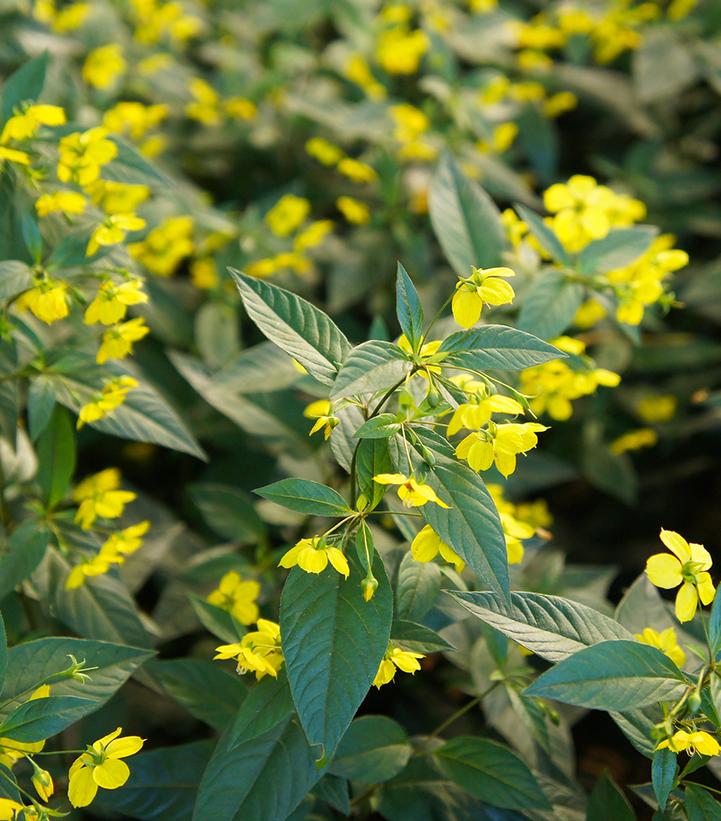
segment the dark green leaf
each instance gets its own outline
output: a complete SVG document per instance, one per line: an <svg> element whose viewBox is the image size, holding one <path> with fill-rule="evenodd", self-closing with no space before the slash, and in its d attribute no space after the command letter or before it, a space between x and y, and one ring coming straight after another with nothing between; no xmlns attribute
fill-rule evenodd
<svg viewBox="0 0 721 821"><path fill-rule="evenodd" d="M44 524L33 520L27 520L16 529L12 534L5 549L0 554L0 601L24 580L29 577L42 560L50 539L50 532Z"/></svg>
<svg viewBox="0 0 721 821"><path fill-rule="evenodd" d="M2 616L0 613L0 695L2 695L4 691L7 662L7 638Z"/></svg>
<svg viewBox="0 0 721 821"><path fill-rule="evenodd" d="M63 408L56 405L48 424L39 439L37 445L38 467L38 480L47 507L52 508L63 499L68 490L75 468L76 458L75 433L68 412Z"/></svg>
<svg viewBox="0 0 721 821"><path fill-rule="evenodd" d="M627 800L619 788L608 774L604 773L597 781L589 798L587 813L587 821L607 821L607 819L614 819L614 821L634 821L636 816Z"/></svg>
<svg viewBox="0 0 721 821"><path fill-rule="evenodd" d="M326 385L331 385L350 351L350 344L344 335L327 315L305 300L288 291L266 282L246 276L230 268L249 315L266 337L303 365L314 378Z"/></svg>
<svg viewBox="0 0 721 821"><path fill-rule="evenodd" d="M701 785L688 784L685 789L685 807L688 821L719 821L721 818L721 804L705 789Z"/></svg>
<svg viewBox="0 0 721 821"><path fill-rule="evenodd" d="M28 389L27 400L28 423L31 439L35 442L45 429L51 418L55 404L55 399L52 382L40 375L30 380Z"/></svg>
<svg viewBox="0 0 721 821"><path fill-rule="evenodd" d="M266 537L266 528L247 494L232 486L213 483L195 483L187 489L193 502L199 509L207 525L220 536L234 541L247 542L263 541Z"/></svg>
<svg viewBox="0 0 721 821"><path fill-rule="evenodd" d="M441 588L441 573L438 565L432 562L421 563L414 560L409 551L403 557L399 567L395 596L396 605L395 610L396 616L403 619L416 620L422 619L434 605Z"/></svg>
<svg viewBox="0 0 721 821"><path fill-rule="evenodd" d="M643 226L613 230L605 237L591 242L584 248L579 257L579 267L582 274L598 274L626 266L638 259L649 247L658 232L655 228Z"/></svg>
<svg viewBox="0 0 721 821"><path fill-rule="evenodd" d="M309 574L297 567L292 570L283 589L280 610L280 623L285 661L291 690L300 721L311 745L322 745L321 755L330 757L370 688L388 644L392 619L392 592L379 556L373 562L373 572L379 584L375 596L368 602L364 601L360 582L363 575L358 563L351 554L351 576L346 580L330 566L320 575Z"/></svg>
<svg viewBox="0 0 721 821"><path fill-rule="evenodd" d="M230 728L227 739L228 748L232 750L237 746L253 738L264 734L281 723L287 722L293 714L294 707L285 671L281 670L277 679L267 676L256 685L250 688Z"/></svg>
<svg viewBox="0 0 721 821"><path fill-rule="evenodd" d="M194 594L189 594L189 598L196 615L203 626L224 643L236 643L247 630L234 619L230 613L208 602L204 599Z"/></svg>
<svg viewBox="0 0 721 821"><path fill-rule="evenodd" d="M660 809L664 810L670 793L674 786L677 769L677 765L676 754L669 749L665 748L656 751L653 756L652 771L652 779L653 787Z"/></svg>
<svg viewBox="0 0 721 821"><path fill-rule="evenodd" d="M94 702L87 699L70 696L51 696L26 702L13 711L0 725L0 737L19 742L37 742L57 734L91 711L95 706Z"/></svg>
<svg viewBox="0 0 721 821"><path fill-rule="evenodd" d="M356 456L356 472L358 493L363 495L369 501L369 509L374 510L384 496L385 487L374 481L373 476L392 471L392 465L387 439L362 439L358 444Z"/></svg>
<svg viewBox="0 0 721 821"><path fill-rule="evenodd" d="M424 313L416 290L404 266L398 261L397 266L396 289L396 315L401 328L412 348L416 351L423 335Z"/></svg>
<svg viewBox="0 0 721 821"><path fill-rule="evenodd" d="M495 325L489 325L478 328L454 333L444 340L437 353L446 355L442 358L443 365L483 370L491 369L520 370L558 358L566 357L563 352L531 334L505 326Z"/></svg>
<svg viewBox="0 0 721 821"><path fill-rule="evenodd" d="M3 87L2 96L2 121L6 121L13 113L14 109L24 102L35 102L43 90L48 62L48 51L43 51L40 55L25 63L8 78Z"/></svg>
<svg viewBox="0 0 721 821"><path fill-rule="evenodd" d="M391 630L391 638L394 644L406 650L414 652L428 653L441 652L454 649L454 646L428 627L408 620L400 619L394 621Z"/></svg>
<svg viewBox="0 0 721 821"><path fill-rule="evenodd" d="M390 387L411 372L412 364L405 353L394 343L377 340L370 340L352 349L331 390L331 398L345 397L376 392Z"/></svg>
<svg viewBox="0 0 721 821"><path fill-rule="evenodd" d="M571 323L583 300L584 290L580 284L569 282L563 273L555 271L542 272L539 277L524 293L518 320L518 327L545 339L556 337L565 331Z"/></svg>
<svg viewBox="0 0 721 821"><path fill-rule="evenodd" d="M383 413L368 420L360 426L354 434L356 438L363 439L385 439L397 433L401 430L401 425L394 414L388 413Z"/></svg>
<svg viewBox="0 0 721 821"><path fill-rule="evenodd" d="M430 190L430 213L433 229L447 258L457 274L469 275L473 266L485 268L500 265L506 243L498 209L487 193L474 182L464 177L453 159L446 154L440 161L433 177Z"/></svg>
<svg viewBox="0 0 721 821"><path fill-rule="evenodd" d="M709 622L709 647L712 657L717 657L721 651L721 595L718 588L717 588L712 607Z"/></svg>
<svg viewBox="0 0 721 821"><path fill-rule="evenodd" d="M342 517L348 515L351 511L343 497L333 489L314 481L302 479L287 478L255 490L256 494L275 503L291 510L312 515L336 517Z"/></svg>
<svg viewBox="0 0 721 821"><path fill-rule="evenodd" d="M624 711L678 698L686 688L684 675L672 661L656 648L633 641L618 640L601 642L576 653L544 673L525 691L528 695L552 699L566 703L595 709Z"/></svg>
<svg viewBox="0 0 721 821"><path fill-rule="evenodd" d="M488 739L465 736L459 736L447 742L435 752L438 762L445 773L466 792L492 806L515 810L550 809L550 805L534 776L523 761L506 747Z"/></svg>
<svg viewBox="0 0 721 821"><path fill-rule="evenodd" d="M585 605L559 597L530 592L512 592L510 605L499 595L488 592L472 592L448 591L451 596L482 621L543 658L553 662L562 661L585 647L609 640L631 640L632 636L625 628L612 619Z"/></svg>
<svg viewBox="0 0 721 821"><path fill-rule="evenodd" d="M371 784L388 781L401 771L410 758L411 749L406 732L400 724L386 716L364 716L353 721L340 743L336 754L329 768L330 773L355 781Z"/></svg>

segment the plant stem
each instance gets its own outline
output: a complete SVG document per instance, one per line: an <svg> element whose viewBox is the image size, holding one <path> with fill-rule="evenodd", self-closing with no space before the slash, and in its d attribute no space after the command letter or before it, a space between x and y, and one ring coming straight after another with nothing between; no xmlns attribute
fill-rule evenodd
<svg viewBox="0 0 721 821"><path fill-rule="evenodd" d="M444 721L434 730L429 734L432 736L437 736L451 725L457 720L472 709L480 704L483 699L498 686L499 682L493 682L487 689L460 708Z"/></svg>

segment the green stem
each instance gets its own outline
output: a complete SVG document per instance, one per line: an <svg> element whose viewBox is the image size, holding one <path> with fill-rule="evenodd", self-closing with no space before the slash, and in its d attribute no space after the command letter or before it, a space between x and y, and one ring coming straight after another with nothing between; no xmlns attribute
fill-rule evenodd
<svg viewBox="0 0 721 821"><path fill-rule="evenodd" d="M438 310L431 320L423 335L423 339L426 340L431 330L442 314L443 312L450 303L453 296L453 292L445 301Z"/></svg>
<svg viewBox="0 0 721 821"><path fill-rule="evenodd" d="M437 736L451 725L457 720L472 709L480 704L482 700L494 690L498 686L499 682L493 682L487 689L460 708L444 721L434 730L429 734L432 736Z"/></svg>

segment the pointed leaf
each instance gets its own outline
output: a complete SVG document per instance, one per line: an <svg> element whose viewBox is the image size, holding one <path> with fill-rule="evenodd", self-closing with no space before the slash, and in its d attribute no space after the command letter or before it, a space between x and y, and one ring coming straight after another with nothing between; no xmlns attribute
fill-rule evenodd
<svg viewBox="0 0 721 821"><path fill-rule="evenodd" d="M253 492L266 499L291 510L312 515L336 517L342 517L351 513L349 506L340 494L333 489L314 481L303 479L288 478L260 488Z"/></svg>
<svg viewBox="0 0 721 821"><path fill-rule="evenodd" d="M496 325L488 325L478 328L454 333L444 340L437 353L446 355L442 358L443 365L483 370L492 369L519 370L567 356L563 352L533 335L506 326Z"/></svg>
<svg viewBox="0 0 721 821"><path fill-rule="evenodd" d="M331 398L344 397L376 392L390 387L411 372L412 363L404 352L395 344L380 340L371 340L353 348L334 383L331 392Z"/></svg>
<svg viewBox="0 0 721 821"><path fill-rule="evenodd" d="M404 266L398 261L397 266L396 289L396 314L400 326L414 351L422 338L423 334L424 313L416 290Z"/></svg>

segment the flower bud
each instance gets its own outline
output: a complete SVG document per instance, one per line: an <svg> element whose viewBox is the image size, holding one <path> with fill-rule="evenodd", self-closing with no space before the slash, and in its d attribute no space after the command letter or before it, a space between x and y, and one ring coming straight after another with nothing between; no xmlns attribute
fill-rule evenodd
<svg viewBox="0 0 721 821"><path fill-rule="evenodd" d="M54 792L54 784L51 776L49 772L40 768L33 762L34 770L31 781L38 795L42 801L47 802L52 796Z"/></svg>
<svg viewBox="0 0 721 821"><path fill-rule="evenodd" d="M373 576L368 576L361 581L361 589L362 587L364 601L368 602L372 599L378 587L378 582Z"/></svg>

